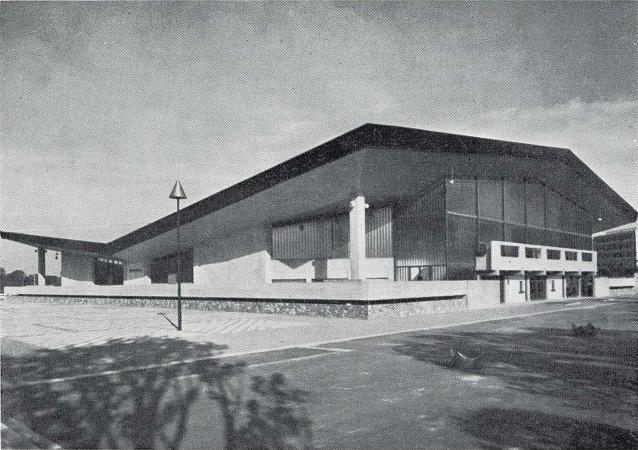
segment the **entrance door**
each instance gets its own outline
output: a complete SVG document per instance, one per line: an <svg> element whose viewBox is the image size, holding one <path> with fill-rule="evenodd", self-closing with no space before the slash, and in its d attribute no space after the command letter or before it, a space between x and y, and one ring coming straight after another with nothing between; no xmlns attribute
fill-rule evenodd
<svg viewBox="0 0 638 450"><path fill-rule="evenodd" d="M578 275L568 275L565 277L566 287L566 297L579 297L579 287L580 281Z"/></svg>
<svg viewBox="0 0 638 450"><path fill-rule="evenodd" d="M581 280L581 296L586 297L593 297L594 292L593 291L593 276L590 272L582 275Z"/></svg>
<svg viewBox="0 0 638 450"><path fill-rule="evenodd" d="M530 300L539 300L546 299L546 277L533 277L529 279L530 287Z"/></svg>

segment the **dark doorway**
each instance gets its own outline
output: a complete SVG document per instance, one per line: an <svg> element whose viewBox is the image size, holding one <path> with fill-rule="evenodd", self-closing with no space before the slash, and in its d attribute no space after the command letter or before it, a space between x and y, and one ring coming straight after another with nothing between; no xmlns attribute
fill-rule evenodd
<svg viewBox="0 0 638 450"><path fill-rule="evenodd" d="M120 261L104 258L96 258L94 261L94 282L98 285L119 285L123 284L123 277L124 273L123 268L123 263Z"/></svg>
<svg viewBox="0 0 638 450"><path fill-rule="evenodd" d="M177 282L177 254L173 253L153 260L151 266L151 283L168 283L172 284ZM193 250L190 248L182 251L180 255L180 268L181 276L180 278L182 283L193 283Z"/></svg>
<svg viewBox="0 0 638 450"><path fill-rule="evenodd" d="M593 297L594 293L594 285L593 274L587 273L582 275L581 280L581 296L586 297Z"/></svg>
<svg viewBox="0 0 638 450"><path fill-rule="evenodd" d="M529 281L530 285L530 292L529 296L530 300L541 300L546 299L546 277L531 277Z"/></svg>
<svg viewBox="0 0 638 450"><path fill-rule="evenodd" d="M568 275L565 277L566 289L566 297L578 297L580 293L579 284L580 286L580 280L578 275Z"/></svg>

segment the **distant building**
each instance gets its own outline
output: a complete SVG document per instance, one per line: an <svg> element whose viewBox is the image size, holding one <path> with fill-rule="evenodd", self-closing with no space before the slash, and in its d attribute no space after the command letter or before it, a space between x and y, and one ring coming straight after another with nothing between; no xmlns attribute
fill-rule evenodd
<svg viewBox="0 0 638 450"><path fill-rule="evenodd" d="M638 237L638 223L631 223L594 234L594 248L598 254L598 271L600 275L616 278L619 277L633 277L638 271L638 249L637 245Z"/></svg>
<svg viewBox="0 0 638 450"><path fill-rule="evenodd" d="M569 150L391 126L366 124L259 174L182 209L182 281L196 286L201 295L213 296L216 288L224 284L249 293L248 287L281 283L323 283L311 295L318 295L323 289L347 299L347 287L336 289L333 281L372 283L386 280L385 290L370 290L372 296L403 299L407 296L449 298L441 281L466 280L501 280L501 303L592 294L598 259L592 245L592 233L636 219L637 212ZM85 285L148 285L174 283L177 278L176 249L176 214L171 214L108 243L71 240L1 231L0 237L39 248L39 273L45 276L44 253L47 248L61 252L62 285L76 287L79 293ZM411 281L437 281L420 288ZM263 288L254 289L267 297Z"/></svg>

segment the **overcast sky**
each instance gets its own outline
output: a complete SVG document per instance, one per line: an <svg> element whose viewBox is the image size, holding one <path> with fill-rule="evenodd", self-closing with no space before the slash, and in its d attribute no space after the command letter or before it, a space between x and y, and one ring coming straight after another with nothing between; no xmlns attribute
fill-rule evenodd
<svg viewBox="0 0 638 450"><path fill-rule="evenodd" d="M369 121L570 148L628 202L638 209L638 146L637 141L638 91L637 2L397 3L80 3L0 3L2 94L1 102L0 229L106 242L173 211L175 204L167 198L175 178L182 181L191 203ZM0 244L0 267L36 272L34 249L2 240ZM49 272L59 270L59 263L48 257Z"/></svg>

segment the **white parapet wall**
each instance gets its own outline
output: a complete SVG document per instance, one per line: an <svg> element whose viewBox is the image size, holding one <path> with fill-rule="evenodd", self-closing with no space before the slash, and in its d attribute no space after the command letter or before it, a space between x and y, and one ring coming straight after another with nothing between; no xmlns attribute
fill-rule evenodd
<svg viewBox="0 0 638 450"><path fill-rule="evenodd" d="M224 238L213 239L198 245L194 249L194 259L193 276L195 284L203 286L225 283L238 285L249 284L269 283L271 279L270 255L268 251L270 235L270 229L265 227L255 227Z"/></svg>
<svg viewBox="0 0 638 450"><path fill-rule="evenodd" d="M593 273L597 272L597 252L589 250L581 250L511 242L497 241L491 241L490 245L489 252L483 263L485 267L477 267L479 270L498 271L529 271L542 272L546 271L557 272L589 272ZM517 250L517 256L504 256L501 252L501 247L515 247ZM551 259L548 254L548 250L557 250L561 253L558 259ZM526 248L538 250L537 257L530 257L526 255ZM576 256L576 260L568 260L566 252L570 252ZM585 261L584 259L588 254L592 261ZM477 260L477 266L480 264Z"/></svg>
<svg viewBox="0 0 638 450"><path fill-rule="evenodd" d="M314 280L346 280L350 278L350 260L346 258L336 258L332 259L292 260L271 260L272 274L272 280L277 281L294 280L310 282ZM365 258L363 262L367 279L394 280L394 258Z"/></svg>
<svg viewBox="0 0 638 450"><path fill-rule="evenodd" d="M124 279L123 283L126 285L151 285L150 270L150 265L141 263L124 263Z"/></svg>
<svg viewBox="0 0 638 450"><path fill-rule="evenodd" d="M609 288L611 283L609 283L610 279L606 277L596 277L594 281L594 297L598 298L602 298L609 297L611 293Z"/></svg>
<svg viewBox="0 0 638 450"><path fill-rule="evenodd" d="M609 289L610 293L609 295L618 295L629 296L638 295L638 272L634 277L608 278Z"/></svg>

